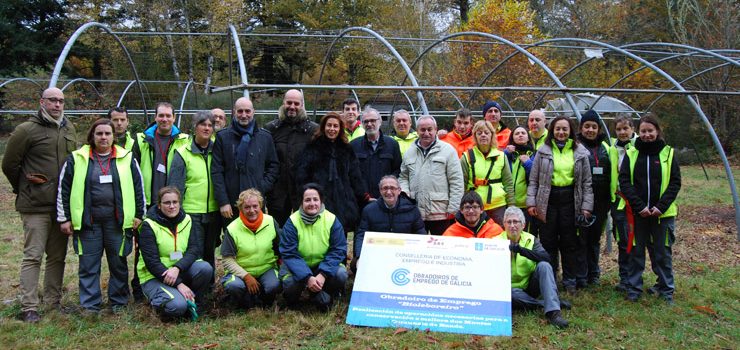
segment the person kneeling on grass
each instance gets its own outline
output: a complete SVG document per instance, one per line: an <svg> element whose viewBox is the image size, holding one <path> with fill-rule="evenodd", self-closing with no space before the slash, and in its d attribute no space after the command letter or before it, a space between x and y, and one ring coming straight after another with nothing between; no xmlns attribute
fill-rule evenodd
<svg viewBox="0 0 740 350"><path fill-rule="evenodd" d="M280 228L273 217L262 212L263 198L258 190L251 188L240 193L236 204L239 209L239 219L229 224L224 233L221 248L224 267L227 273L221 281L232 302L238 306L248 309L257 305L268 306L272 304L281 287L277 271L277 262Z"/></svg>
<svg viewBox="0 0 740 350"><path fill-rule="evenodd" d="M470 191L462 197L459 211L455 216L455 223L446 229L442 236L453 236L467 238L494 238L504 230L489 217L483 209L483 203L482 199L478 193L474 191Z"/></svg>
<svg viewBox="0 0 740 350"><path fill-rule="evenodd" d="M511 266L512 308L533 309L543 307L549 323L559 328L564 328L568 327L568 321L563 318L560 311L561 307L570 309L570 303L564 300L559 299L555 278L552 268L549 262L549 256L536 237L529 233L522 230L526 221L523 212L518 207L510 207L505 211L504 218L505 231L500 234L496 239L508 239L510 243L509 248L511 252ZM539 295L543 299L536 299Z"/></svg>
<svg viewBox="0 0 740 350"><path fill-rule="evenodd" d="M198 238L194 231L191 218L180 209L181 195L175 187L163 187L158 193L158 203L149 210L140 230L139 247L142 257L137 266L138 276L143 292L152 306L166 318L184 316L193 303L200 304L203 296L208 290L214 269L206 262L199 259L202 248ZM193 313L194 319L198 315Z"/></svg>
<svg viewBox="0 0 740 350"><path fill-rule="evenodd" d="M328 311L333 301L344 289L347 278L347 270L341 263L345 260L347 252L347 243L342 225L334 214L324 208L322 190L317 183L309 183L303 186L303 197L300 209L291 215L284 226L279 246L283 264L280 270L280 279L283 284L284 291L283 295L289 306L293 307L297 305L304 290L308 290L311 300L318 306L321 311Z"/></svg>

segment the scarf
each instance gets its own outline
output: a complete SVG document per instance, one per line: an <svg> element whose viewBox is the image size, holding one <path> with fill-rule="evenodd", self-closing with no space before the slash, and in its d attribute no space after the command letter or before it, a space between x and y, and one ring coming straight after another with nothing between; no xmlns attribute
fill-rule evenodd
<svg viewBox="0 0 740 350"><path fill-rule="evenodd" d="M303 223L307 225L311 225L315 223L318 219L320 215L324 212L325 208L324 204L322 203L320 208L317 214L313 215L306 214L303 210L302 205L299 209L300 216Z"/></svg>
<svg viewBox="0 0 740 350"><path fill-rule="evenodd" d="M240 218L245 227L247 227L251 232L255 233L260 226L263 220L263 213L260 209L257 219L251 223L248 219L240 209Z"/></svg>
<svg viewBox="0 0 740 350"><path fill-rule="evenodd" d="M64 115L62 112L62 114L58 120L53 117L49 114L48 113L45 108L41 108L40 111L40 115L44 120L57 126L58 128L62 126L62 120L64 119Z"/></svg>
<svg viewBox="0 0 740 350"><path fill-rule="evenodd" d="M253 120L246 126L241 126L235 118L232 121L232 128L242 137L236 151L236 159L238 168L245 168L246 166L248 155L248 148L255 131L255 126L256 122Z"/></svg>

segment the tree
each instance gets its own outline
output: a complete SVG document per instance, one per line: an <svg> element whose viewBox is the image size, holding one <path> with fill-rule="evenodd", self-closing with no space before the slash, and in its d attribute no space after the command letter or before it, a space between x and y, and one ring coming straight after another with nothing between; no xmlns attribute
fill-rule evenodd
<svg viewBox="0 0 740 350"><path fill-rule="evenodd" d="M45 0L3 0L0 4L0 63L0 76L7 76L23 75L36 68L50 66L58 55L64 45L63 34L67 32L65 6L65 1Z"/></svg>

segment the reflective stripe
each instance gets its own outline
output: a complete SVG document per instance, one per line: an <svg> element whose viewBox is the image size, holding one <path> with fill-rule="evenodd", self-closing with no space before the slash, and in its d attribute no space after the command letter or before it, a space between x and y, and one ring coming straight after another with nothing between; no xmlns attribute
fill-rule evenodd
<svg viewBox="0 0 740 350"><path fill-rule="evenodd" d="M172 300L176 297L165 288L166 287L160 286L160 289L166 293L170 298Z"/></svg>

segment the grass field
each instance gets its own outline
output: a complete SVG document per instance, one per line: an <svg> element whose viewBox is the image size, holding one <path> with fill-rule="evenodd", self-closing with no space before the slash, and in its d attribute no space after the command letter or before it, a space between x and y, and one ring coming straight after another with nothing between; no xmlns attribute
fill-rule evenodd
<svg viewBox="0 0 740 350"><path fill-rule="evenodd" d="M144 304L132 304L120 314L104 314L97 318L84 317L77 313L42 312L42 322L33 326L15 319L20 309L18 277L23 245L21 221L13 206L14 197L4 176L0 177L0 331L0 346L4 349L92 348L203 349L295 349L398 349L571 348L616 349L647 348L734 349L740 344L740 253L729 189L722 168L713 166L708 169L710 178L707 182L700 167L682 167L683 187L679 199L681 207L677 225L677 241L673 248L677 290L674 307L647 295L637 303L626 302L612 287L616 282L616 253L603 253L602 260L604 275L600 286L582 291L573 301L573 310L563 312L572 327L560 331L547 324L541 312L515 313L513 337L486 337L397 329L379 329L348 326L344 323L347 309L347 296L326 315L310 311L290 311L279 309L231 312L217 304L197 322L163 323ZM64 306L78 306L77 283L77 259L70 249L66 260ZM646 285L651 285L656 276L646 271ZM104 263L103 282L108 278ZM0 155L5 150L2 141Z"/></svg>

